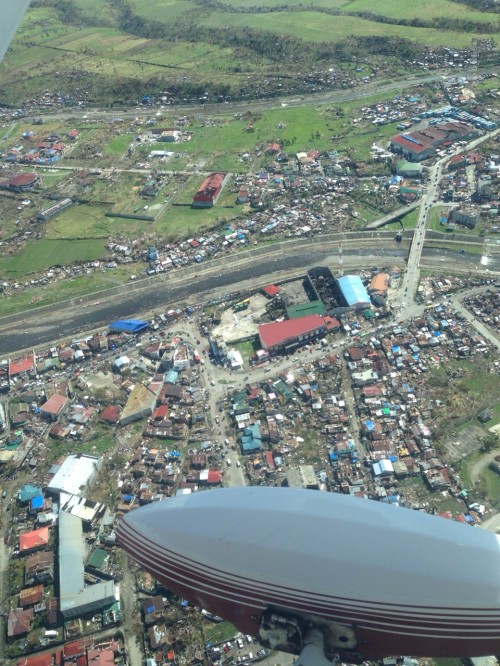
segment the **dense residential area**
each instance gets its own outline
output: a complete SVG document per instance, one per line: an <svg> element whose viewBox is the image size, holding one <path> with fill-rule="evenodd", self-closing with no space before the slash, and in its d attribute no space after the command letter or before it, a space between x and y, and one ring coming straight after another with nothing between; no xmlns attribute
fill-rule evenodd
<svg viewBox="0 0 500 666"><path fill-rule="evenodd" d="M128 562L115 543L114 528L120 517L140 506L178 495L232 485L274 485L342 493L426 511L476 527L487 519L495 505L487 480L463 482L460 462L480 445L486 454L494 448L500 415L497 405L484 400L498 390L498 282L491 279L440 277L421 280L419 314L398 324L389 306L402 275L394 267L335 279L327 269L317 267L302 278L243 294L227 294L201 307L161 312L152 320L120 320L93 334L3 362L1 369L5 397L2 401L2 530L8 555L6 637L9 656L28 654L18 664L61 664L81 652L81 659L127 662L127 650L140 649L150 661L186 663L256 661L268 655L219 619L201 614ZM473 370L480 373L484 396L475 392ZM453 429L465 412L471 421L465 430ZM468 404L455 407L455 396L466 391Z"/></svg>
<svg viewBox="0 0 500 666"><path fill-rule="evenodd" d="M229 573L214 559L174 549L172 524L133 526L151 512L190 502L211 502L228 492L270 493L340 501L408 516L473 535L500 535L500 89L496 43L498 8L493 0L438 0L412 3L370 2L206 2L199 0L34 0L0 69L0 536L0 662L10 666L293 666L304 645L316 647L334 664L351 661L368 666L497 666L499 657L449 659L440 631L455 638L468 630L462 597L465 554L446 551L443 562L424 552L421 580L432 588L429 609L412 599L359 593L374 569L351 565L348 591L308 590L286 576L271 581L280 609L260 601L269 582L247 564L265 569L273 553L255 518L256 506L272 522L271 512L257 503L227 517L217 512L221 534L236 529L249 561ZM368 661L373 645L358 640L356 631L381 625L386 636L432 637L435 659L400 653ZM409 570L402 567L392 579L400 552L413 557L437 535L422 529L387 555L388 579L377 575L378 589L397 587ZM364 525L384 543L378 551L350 546L363 565L388 550L368 509ZM442 604L439 575L449 560L457 606ZM263 630L258 636L224 612L233 601ZM476 604L493 618L476 632L495 636L500 610L484 608L483 598ZM288 544L299 538L271 526L268 533ZM177 576L178 588L166 586L170 566ZM290 575L299 578L309 563L300 561ZM210 536L223 549L230 560L229 541ZM324 524L312 540L322 546ZM220 597L210 587L221 577ZM188 596L193 582L200 596Z"/></svg>

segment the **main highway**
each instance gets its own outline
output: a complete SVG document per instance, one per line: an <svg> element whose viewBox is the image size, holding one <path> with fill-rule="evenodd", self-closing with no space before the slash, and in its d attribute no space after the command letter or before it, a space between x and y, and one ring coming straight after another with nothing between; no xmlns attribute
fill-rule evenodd
<svg viewBox="0 0 500 666"><path fill-rule="evenodd" d="M375 80L354 88L326 90L319 93L303 95L298 94L291 97L283 97L256 99L244 101L212 102L192 104L179 104L160 107L165 114L186 115L186 114L213 115L256 112L286 107L295 107L328 104L340 104L394 91L399 92L410 87L441 81L449 77L457 75L457 71L451 68L436 70L431 74L424 71L385 81ZM120 108L106 109L89 107L69 111L41 109L31 109L28 114L35 116L46 115L47 119L59 120L80 117L90 121L95 120L99 121L119 117L132 120L136 117L150 116L159 111L159 107L146 105L133 108ZM477 70L460 70L460 76L474 76L480 74L496 73L498 67L486 66Z"/></svg>

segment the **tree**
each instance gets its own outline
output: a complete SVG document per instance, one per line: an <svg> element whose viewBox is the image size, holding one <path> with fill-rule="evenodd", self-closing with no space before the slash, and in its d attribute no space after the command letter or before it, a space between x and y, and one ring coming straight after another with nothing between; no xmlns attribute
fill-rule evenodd
<svg viewBox="0 0 500 666"><path fill-rule="evenodd" d="M494 433L490 433L484 437L481 441L480 451L483 453L489 453L500 445L500 438L498 434Z"/></svg>

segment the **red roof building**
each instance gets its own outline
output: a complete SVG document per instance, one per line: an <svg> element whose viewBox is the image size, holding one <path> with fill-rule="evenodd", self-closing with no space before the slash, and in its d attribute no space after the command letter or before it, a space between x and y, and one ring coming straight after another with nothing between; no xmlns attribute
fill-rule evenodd
<svg viewBox="0 0 500 666"><path fill-rule="evenodd" d="M212 207L216 203L223 188L227 181L228 175L223 173L212 173L205 179L193 199L192 207Z"/></svg>
<svg viewBox="0 0 500 666"><path fill-rule="evenodd" d="M35 368L35 358L34 351L27 356L23 358L14 360L9 362L9 376L12 377L23 374L32 372Z"/></svg>
<svg viewBox="0 0 500 666"><path fill-rule="evenodd" d="M27 634L31 630L31 626L34 618L34 612L33 608L27 609L16 608L11 610L8 615L7 626L7 634L9 638L16 638Z"/></svg>
<svg viewBox="0 0 500 666"><path fill-rule="evenodd" d="M43 596L43 585L36 585L36 586L23 589L21 591L19 594L19 605L22 609L40 602Z"/></svg>
<svg viewBox="0 0 500 666"><path fill-rule="evenodd" d="M17 662L17 666L53 666L61 663L62 650L59 650L54 653L46 652L29 656L24 658Z"/></svg>
<svg viewBox="0 0 500 666"><path fill-rule="evenodd" d="M405 157L411 161L418 161L426 159L434 155L439 146L451 145L454 141L461 140L468 140L478 135L477 131L473 126L466 123L455 121L441 122L435 126L430 125L422 130L401 134L391 139L391 150L402 153Z"/></svg>
<svg viewBox="0 0 500 666"><path fill-rule="evenodd" d="M100 419L102 421L113 424L116 424L119 420L121 412L121 407L118 405L108 405L102 412Z"/></svg>
<svg viewBox="0 0 500 666"><path fill-rule="evenodd" d="M114 653L112 649L99 649L95 648L88 651L87 656L87 666L114 666Z"/></svg>
<svg viewBox="0 0 500 666"><path fill-rule="evenodd" d="M16 175L11 178L8 185L11 190L19 192L26 191L33 189L39 181L38 175L34 173L23 172Z"/></svg>
<svg viewBox="0 0 500 666"><path fill-rule="evenodd" d="M19 535L19 552L23 553L47 546L49 542L49 531L48 527L42 527L42 528Z"/></svg>
<svg viewBox="0 0 500 666"><path fill-rule="evenodd" d="M207 481L208 485L220 485L222 482L222 472L219 470L208 470L208 472Z"/></svg>
<svg viewBox="0 0 500 666"><path fill-rule="evenodd" d="M90 636L68 643L63 646L63 657L65 661L72 660L77 657L81 655L85 655L87 649L92 649L94 644L94 639Z"/></svg>
<svg viewBox="0 0 500 666"><path fill-rule="evenodd" d="M153 413L153 419L156 420L162 420L167 416L168 410L168 406L164 404L156 408L154 412Z"/></svg>
<svg viewBox="0 0 500 666"><path fill-rule="evenodd" d="M262 347L270 353L295 347L300 344L304 344L320 335L327 333L327 327L324 316L314 314L294 319L277 322L263 324L259 326L259 336Z"/></svg>

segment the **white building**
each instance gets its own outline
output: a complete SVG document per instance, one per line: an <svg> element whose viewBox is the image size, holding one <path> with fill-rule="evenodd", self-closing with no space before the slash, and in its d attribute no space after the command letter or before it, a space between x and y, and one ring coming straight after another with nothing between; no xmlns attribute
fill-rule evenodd
<svg viewBox="0 0 500 666"><path fill-rule="evenodd" d="M52 494L56 494L65 493L79 496L89 488L95 480L101 465L102 459L98 457L85 454L73 454L67 456L63 463L60 465L47 487L47 491Z"/></svg>

